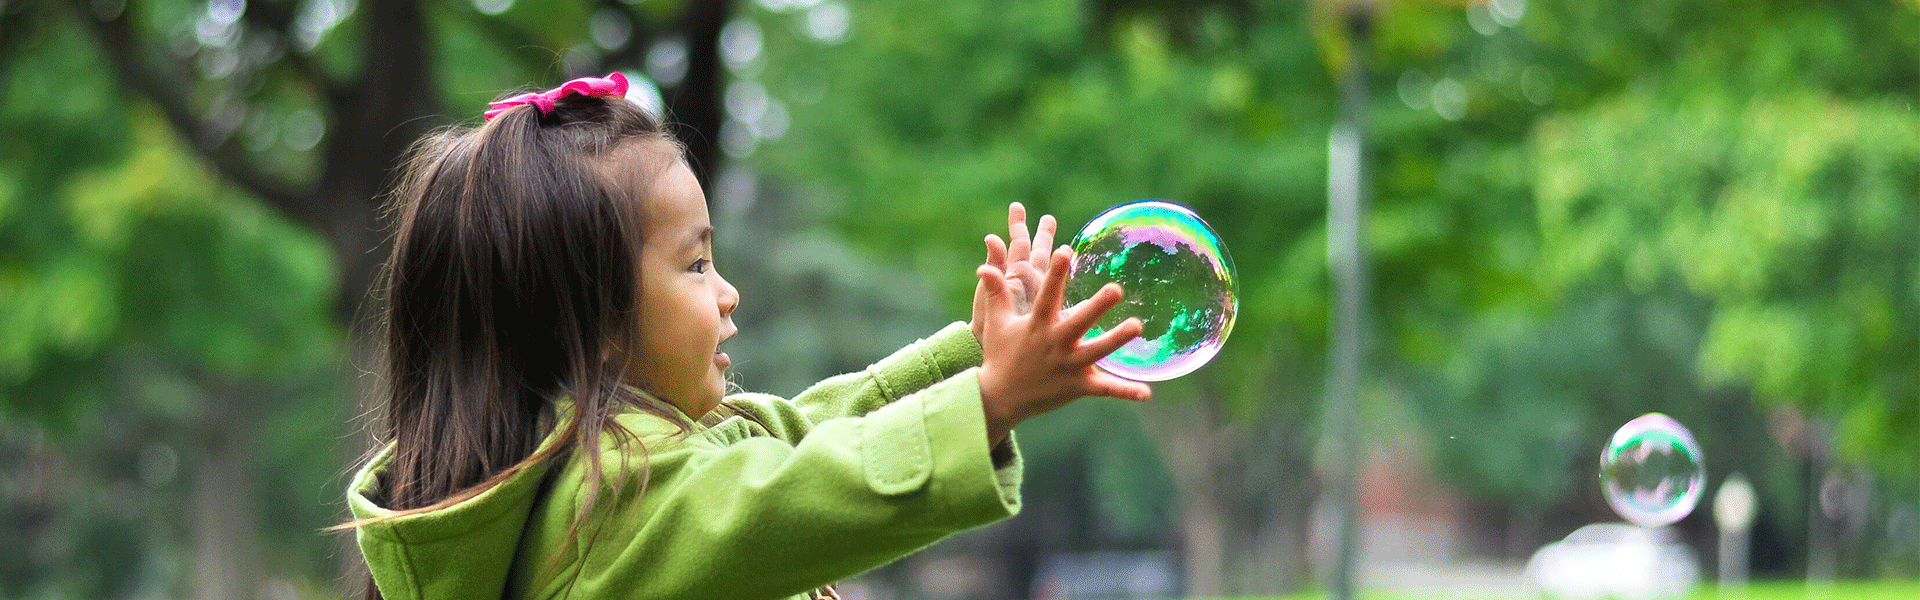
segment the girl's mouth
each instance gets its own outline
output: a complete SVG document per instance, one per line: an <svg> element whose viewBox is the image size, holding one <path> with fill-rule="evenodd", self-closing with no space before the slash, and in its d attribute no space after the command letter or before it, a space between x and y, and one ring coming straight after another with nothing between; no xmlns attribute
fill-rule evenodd
<svg viewBox="0 0 1920 600"><path fill-rule="evenodd" d="M727 368L731 365L731 357L725 352L716 347L713 357L713 362L719 369L723 370ZM738 333L737 329L725 333L727 334L722 336L719 343L715 346L723 345Z"/></svg>

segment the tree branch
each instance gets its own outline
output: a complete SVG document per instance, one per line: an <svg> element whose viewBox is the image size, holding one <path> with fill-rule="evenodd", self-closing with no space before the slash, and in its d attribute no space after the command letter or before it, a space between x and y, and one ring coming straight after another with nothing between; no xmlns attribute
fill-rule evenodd
<svg viewBox="0 0 1920 600"><path fill-rule="evenodd" d="M225 178L301 222L316 227L324 226L312 189L263 172L245 158L234 145L212 135L213 127L196 115L180 82L188 78L184 75L168 76L142 62L139 43L126 10L112 19L103 20L96 15L89 0L71 0L67 3L94 38L121 84L145 97L157 107L170 126L174 129Z"/></svg>

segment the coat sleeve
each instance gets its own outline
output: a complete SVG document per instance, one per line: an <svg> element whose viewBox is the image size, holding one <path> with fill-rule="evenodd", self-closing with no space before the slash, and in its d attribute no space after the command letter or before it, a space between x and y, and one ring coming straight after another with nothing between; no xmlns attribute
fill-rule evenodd
<svg viewBox="0 0 1920 600"><path fill-rule="evenodd" d="M725 399L727 403L767 428L770 434L787 440L799 440L816 424L838 417L861 415L954 376L964 370L981 364L981 348L966 323L956 321L927 338L912 343L861 371L837 376L819 382L789 400L765 394L736 394Z"/></svg>
<svg viewBox="0 0 1920 600"><path fill-rule="evenodd" d="M1009 517L1019 510L1020 467L1017 459L998 469L987 442L975 368L966 370L858 416L823 421L798 442L753 435L747 423L738 419L689 437L644 444L647 456L602 455L606 465L644 460L646 474L602 487L600 505L574 542L578 567L569 586L574 597L665 598L782 598L870 570L961 530ZM887 383L869 374L864 386L883 388ZM576 468L565 479L581 476Z"/></svg>

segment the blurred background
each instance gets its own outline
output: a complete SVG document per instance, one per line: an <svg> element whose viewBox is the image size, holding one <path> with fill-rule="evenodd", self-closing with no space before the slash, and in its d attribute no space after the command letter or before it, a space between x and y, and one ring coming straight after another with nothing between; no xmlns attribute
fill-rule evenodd
<svg viewBox="0 0 1920 600"><path fill-rule="evenodd" d="M631 97L677 122L712 202L722 270L742 293L734 372L744 387L784 394L868 362L967 313L982 235L1003 230L1006 202L1057 215L1069 232L1109 205L1152 197L1187 203L1216 227L1240 268L1240 318L1221 356L1199 372L1158 386L1150 404L1090 398L1024 425L1025 512L844 584L848 598L1142 598L1348 595L1381 598L1912 598L1920 595L1920 1L1906 0L1295 0L578 0L0 0L0 598L339 598L358 564L350 537L318 531L344 519L344 477L369 446L364 299L385 237L376 210L404 147L426 130L477 121L485 103L511 91L620 70L636 83ZM1703 449L1708 483L1699 510L1667 529L1623 527L1601 497L1597 458L1615 427L1656 410L1690 427ZM1329 199L1351 189L1366 205L1357 246L1368 282L1352 393L1329 396L1337 275L1329 266Z"/></svg>

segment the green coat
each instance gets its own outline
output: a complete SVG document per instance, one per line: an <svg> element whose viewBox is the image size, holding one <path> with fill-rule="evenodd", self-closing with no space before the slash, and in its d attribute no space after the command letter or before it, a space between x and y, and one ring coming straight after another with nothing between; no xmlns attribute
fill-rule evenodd
<svg viewBox="0 0 1920 600"><path fill-rule="evenodd" d="M954 324L860 372L825 380L790 400L759 394L732 395L683 436L676 425L650 414L632 411L616 418L641 444L603 443L600 499L572 543L567 537L588 480L586 462L577 454L529 469L466 501L442 510L362 526L356 532L358 544L383 595L390 600L461 598L549 598L770 599L794 596L890 562L954 533L1012 516L1019 510L1020 462L1012 441L989 450L977 381L978 345L965 324ZM391 445L356 474L347 495L357 520L392 514L370 500L392 453Z"/></svg>

